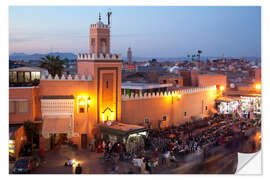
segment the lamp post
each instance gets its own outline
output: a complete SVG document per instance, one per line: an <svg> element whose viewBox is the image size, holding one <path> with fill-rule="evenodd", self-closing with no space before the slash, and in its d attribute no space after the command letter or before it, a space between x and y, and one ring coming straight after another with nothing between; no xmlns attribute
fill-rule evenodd
<svg viewBox="0 0 270 180"><path fill-rule="evenodd" d="M87 102L87 113L88 111L88 110L90 106L91 100L90 96L89 95Z"/></svg>

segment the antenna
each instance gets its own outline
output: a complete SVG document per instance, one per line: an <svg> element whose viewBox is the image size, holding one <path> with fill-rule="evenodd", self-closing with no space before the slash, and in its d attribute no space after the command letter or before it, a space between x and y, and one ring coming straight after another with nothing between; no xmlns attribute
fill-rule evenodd
<svg viewBox="0 0 270 180"><path fill-rule="evenodd" d="M110 9L109 9L107 13L108 21L108 25L112 24L111 23L110 16L111 18L112 13Z"/></svg>
<svg viewBox="0 0 270 180"><path fill-rule="evenodd" d="M101 21L101 15L99 11L99 21Z"/></svg>

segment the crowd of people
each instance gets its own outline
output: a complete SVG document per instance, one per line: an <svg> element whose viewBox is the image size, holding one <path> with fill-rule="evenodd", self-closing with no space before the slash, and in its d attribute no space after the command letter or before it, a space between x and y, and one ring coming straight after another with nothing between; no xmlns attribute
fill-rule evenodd
<svg viewBox="0 0 270 180"><path fill-rule="evenodd" d="M190 123L186 123L177 127L170 127L166 129L162 130L154 130L149 133L146 144L146 148L151 149L157 149L159 152L164 153L168 151L175 155L181 155L193 152L201 152L208 148L225 145L230 143L233 137L238 136L246 132L251 128L260 126L260 121L257 119L252 119L236 117L227 117L229 116L215 114L214 116L206 117L199 121ZM200 125L198 128L198 123Z"/></svg>
<svg viewBox="0 0 270 180"><path fill-rule="evenodd" d="M240 117L214 114L214 115L195 121L190 122L177 126L169 127L165 129L153 130L149 130L148 136L145 139L145 147L139 152L128 153L126 149L126 145L119 143L115 143L108 141L100 141L96 150L96 152L104 152L104 159L113 162L115 165L115 159L120 160L132 160L133 165L139 168L139 172L147 172L152 173L155 167L162 165L167 165L171 162L175 162L184 155L191 154L202 154L203 159L207 158L209 152L216 147L220 147L225 146L235 150L238 148L237 141L239 138L243 138L248 131L257 127L260 127L260 119L252 119Z"/></svg>

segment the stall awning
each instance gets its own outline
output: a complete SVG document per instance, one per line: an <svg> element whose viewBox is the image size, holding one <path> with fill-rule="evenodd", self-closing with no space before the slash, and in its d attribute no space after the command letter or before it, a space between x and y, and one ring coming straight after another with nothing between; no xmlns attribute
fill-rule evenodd
<svg viewBox="0 0 270 180"><path fill-rule="evenodd" d="M218 111L214 108L211 108L210 111L214 114L218 113L216 112Z"/></svg>
<svg viewBox="0 0 270 180"><path fill-rule="evenodd" d="M45 117L43 121L42 133L67 133L71 131L72 127L72 116L66 115L58 115L54 116L45 116Z"/></svg>
<svg viewBox="0 0 270 180"><path fill-rule="evenodd" d="M108 126L104 124L105 125L100 125L99 127L101 131L101 132L111 134L118 136L125 136L136 133L147 131L147 129L145 127L137 125L121 123L115 123L114 125Z"/></svg>
<svg viewBox="0 0 270 180"><path fill-rule="evenodd" d="M229 102L236 101L236 99L231 98L223 96L224 97L220 97L216 99L216 102Z"/></svg>

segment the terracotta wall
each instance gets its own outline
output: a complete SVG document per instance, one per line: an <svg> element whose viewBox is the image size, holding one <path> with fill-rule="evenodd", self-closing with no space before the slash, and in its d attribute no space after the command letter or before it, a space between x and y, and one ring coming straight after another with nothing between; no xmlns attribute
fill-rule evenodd
<svg viewBox="0 0 270 180"><path fill-rule="evenodd" d="M165 80L167 85L169 83L174 85L172 86L174 87L178 86L177 85L181 87L183 86L183 77L179 76L181 77L161 77L159 78L159 82L160 84L164 84L164 80ZM175 80L179 81L178 82L177 84Z"/></svg>
<svg viewBox="0 0 270 180"><path fill-rule="evenodd" d="M102 53L102 46L101 41L102 39L106 40L106 47L105 51L107 55L108 54L110 53L110 29L108 28L90 28L90 34L89 45L90 49L89 52L92 53L92 45L91 43L92 39L95 39L95 53Z"/></svg>
<svg viewBox="0 0 270 180"><path fill-rule="evenodd" d="M190 71L181 71L180 74L183 78L183 85L186 86L191 86L191 75Z"/></svg>
<svg viewBox="0 0 270 180"><path fill-rule="evenodd" d="M255 82L256 82L260 83L261 81L261 68L256 68L255 73Z"/></svg>
<svg viewBox="0 0 270 180"><path fill-rule="evenodd" d="M158 128L158 121L162 120L162 118L165 114L167 116L167 120L162 126L178 125L185 122L189 120L191 116L198 116L202 117L207 115L209 110L214 107L215 100L216 96L216 90L209 90L207 91L200 92L189 94L184 94L179 100L177 96L172 97L172 96L167 97L151 98L140 99L128 100L122 100L122 121L128 123L134 124L145 125L144 120L146 117L149 118L153 128ZM184 112L186 112L188 116L184 117ZM204 110L206 105L208 110Z"/></svg>
<svg viewBox="0 0 270 180"><path fill-rule="evenodd" d="M202 74L204 75L199 75L198 78L198 86L201 87L207 86L218 85L223 85L225 88L227 84L227 79L226 75L214 75Z"/></svg>
<svg viewBox="0 0 270 180"><path fill-rule="evenodd" d="M9 113L9 124L22 124L26 121L35 121L35 120L37 113L34 109L35 106L36 108L35 98L37 95L38 88L33 87L29 88L28 87L24 88L22 87L18 87L20 88L9 88L9 100L14 100L17 102L16 100L20 100L24 99L28 101L28 112L26 113L19 113L18 110L17 103L15 103L15 113Z"/></svg>
<svg viewBox="0 0 270 180"><path fill-rule="evenodd" d="M24 144L26 140L26 137L24 131L24 126L22 126L14 133L15 141L15 154L16 160L19 156L20 150L21 148Z"/></svg>
<svg viewBox="0 0 270 180"><path fill-rule="evenodd" d="M192 70L190 71L191 77L191 86L195 87L198 86L198 70Z"/></svg>
<svg viewBox="0 0 270 180"><path fill-rule="evenodd" d="M97 89L94 81L69 81L65 80L63 81L59 81L41 80L40 84L39 97L39 102L41 96L46 96L69 95L73 95L75 99L74 104L75 108L74 109L74 131L80 133L86 133L90 132L93 127L96 123L97 115L96 117L97 107L96 109L97 104L96 89ZM86 96L88 99L89 95L91 99L91 102L87 112L83 113L79 113L77 107L77 97L80 96Z"/></svg>

